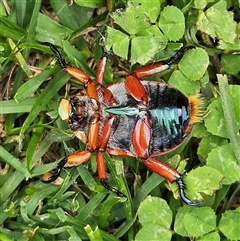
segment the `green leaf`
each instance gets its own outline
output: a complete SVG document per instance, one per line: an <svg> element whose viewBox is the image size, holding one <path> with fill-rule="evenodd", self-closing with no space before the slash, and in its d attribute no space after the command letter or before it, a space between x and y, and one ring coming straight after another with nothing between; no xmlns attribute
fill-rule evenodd
<svg viewBox="0 0 240 241"><path fill-rule="evenodd" d="M6 17L2 17L4 16L0 17L0 25L1 27L0 36L4 36L3 37L12 39L14 41L18 41L26 37L27 32L18 25L16 24L12 21Z"/></svg>
<svg viewBox="0 0 240 241"><path fill-rule="evenodd" d="M160 37L142 36L138 36L132 39L131 58L131 65L134 65L135 63L139 63L142 65L146 64L159 50L159 49L163 49L166 45L166 43L164 37Z"/></svg>
<svg viewBox="0 0 240 241"><path fill-rule="evenodd" d="M219 138L218 136L212 135L209 133L207 133L201 141L199 145L198 151L198 155L199 155L205 159L206 159L208 155L214 148L219 147L228 143L228 140L224 138Z"/></svg>
<svg viewBox="0 0 240 241"><path fill-rule="evenodd" d="M109 217L109 213L110 213L112 208L118 203L119 203L120 199L117 197L113 197L115 198L111 198L105 201L104 202L104 203L101 208L98 218L98 221L100 228L104 229L108 227L109 223L108 219Z"/></svg>
<svg viewBox="0 0 240 241"><path fill-rule="evenodd" d="M31 111L32 109L33 104L35 103L36 99L35 97L24 100L20 103L17 103L15 100L11 99L13 100L0 101L0 114L4 114L19 113L26 113Z"/></svg>
<svg viewBox="0 0 240 241"><path fill-rule="evenodd" d="M221 63L224 70L225 71L229 74L232 75L238 74L240 71L240 55L226 54L224 55L222 55L221 59Z"/></svg>
<svg viewBox="0 0 240 241"><path fill-rule="evenodd" d="M80 219L84 221L88 216L90 216L93 210L98 207L98 206L102 201L105 197L107 195L103 193L99 193L95 195L81 210L78 215L78 216L82 218Z"/></svg>
<svg viewBox="0 0 240 241"><path fill-rule="evenodd" d="M174 87L181 91L181 92L187 96L190 96L198 94L200 89L200 82L198 81L189 81L185 76L180 70L177 70L172 73L168 82L168 84L169 84Z"/></svg>
<svg viewBox="0 0 240 241"><path fill-rule="evenodd" d="M62 23L64 23L64 26L68 27L70 29L74 30L79 27L74 17L74 16L71 11L70 7L67 3L66 1L62 0L51 0L51 5ZM80 8L80 7L74 4L75 9L76 7Z"/></svg>
<svg viewBox="0 0 240 241"><path fill-rule="evenodd" d="M214 148L208 155L207 161L207 165L208 165L218 170L223 174L224 178L222 182L224 183L222 184L231 184L240 179L240 165L237 164L236 159L236 158L232 149L231 144L227 144L222 146Z"/></svg>
<svg viewBox="0 0 240 241"><path fill-rule="evenodd" d="M201 241L210 241L208 240L215 241L220 241L221 239L219 233L215 232L210 232L212 233L209 233L205 235L204 235L198 240Z"/></svg>
<svg viewBox="0 0 240 241"><path fill-rule="evenodd" d="M199 9L204 9L207 5L207 4L212 2L216 2L216 0L203 0L199 1L194 1L194 6L193 4L194 8Z"/></svg>
<svg viewBox="0 0 240 241"><path fill-rule="evenodd" d="M144 226L139 230L139 231L135 237L134 241L153 240L158 240L171 241L172 239L172 233L170 230L157 225L148 224Z"/></svg>
<svg viewBox="0 0 240 241"><path fill-rule="evenodd" d="M95 74L93 70L89 67L85 59L81 53L80 51L79 51L75 48L67 41L63 40L65 41L62 41L63 46L63 50L69 58L72 64L91 76L95 76ZM80 81L79 82L80 84Z"/></svg>
<svg viewBox="0 0 240 241"><path fill-rule="evenodd" d="M235 117L235 114L236 113L240 113L239 112L240 110L239 99L239 95L240 91L236 93L231 93L235 96L231 96L230 91L230 86L228 85L228 81L227 76L217 75L221 97L223 112L229 138L231 142L233 149L234 152L239 164L240 164L240 152L239 145L240 141L239 130L237 123L237 120L239 124L240 122L240 115L238 114L236 115L239 117ZM231 102L231 97L236 100L235 102ZM234 111L234 106L236 110L236 112L234 113Z"/></svg>
<svg viewBox="0 0 240 241"><path fill-rule="evenodd" d="M33 76L32 75L32 74L27 63L26 62L23 56L19 51L15 43L10 39L8 39L8 41L9 45L14 53L14 54L22 69L27 75L29 77Z"/></svg>
<svg viewBox="0 0 240 241"><path fill-rule="evenodd" d="M224 116L222 107L222 103L219 97L217 98L212 100L210 104L208 105L207 110L206 110L208 114L206 115L204 119L205 127L206 127L208 132L212 133L214 135L220 136L225 138L229 138L229 133L228 135L226 124L226 120L222 117ZM234 114L236 118L237 123L237 128L240 129L240 115L236 113L240 113L239 96L240 90L240 86L236 85L229 85L229 88L231 100L233 107ZM230 100L226 101L229 103ZM237 133L236 131L235 134Z"/></svg>
<svg viewBox="0 0 240 241"><path fill-rule="evenodd" d="M227 43L221 40L219 42L218 48L224 50L239 51L240 49L240 40L237 39L236 38L234 43Z"/></svg>
<svg viewBox="0 0 240 241"><path fill-rule="evenodd" d="M54 77L49 84L43 91L36 100L29 115L28 116L22 126L20 134L20 139L22 139L26 130L35 119L41 110L43 110L59 89L69 80L69 76L68 76L61 72L59 72L59 74Z"/></svg>
<svg viewBox="0 0 240 241"><path fill-rule="evenodd" d="M108 35L107 41L105 46L107 50L110 50L112 47L113 52L121 57L125 59L127 59L128 54L129 42L130 41L128 35L125 34L121 32L110 27L107 27Z"/></svg>
<svg viewBox="0 0 240 241"><path fill-rule="evenodd" d="M156 224L165 228L169 228L171 224L172 220L172 212L165 200L156 197L148 196L140 205L138 211L139 222L144 226L148 224Z"/></svg>
<svg viewBox="0 0 240 241"><path fill-rule="evenodd" d="M213 195L214 192L221 187L221 182L224 176L221 173L217 168L213 168L208 166L202 166L204 167L199 167L189 172L184 179L186 183L187 188L186 192L190 198L191 199L201 200L202 198L201 193L203 193L207 195Z"/></svg>
<svg viewBox="0 0 240 241"><path fill-rule="evenodd" d="M216 228L216 216L213 210L209 207L200 207L202 208L198 208L192 209L185 214L183 220L184 226L189 235L193 237L200 237L212 231Z"/></svg>
<svg viewBox="0 0 240 241"><path fill-rule="evenodd" d="M90 240L91 241L103 241L103 237L102 237L100 229L97 226L94 231L93 229L92 229L90 225L88 225L84 228Z"/></svg>
<svg viewBox="0 0 240 241"><path fill-rule="evenodd" d="M172 212L165 200L155 197L148 196L141 204L138 210L138 213L139 221L142 225L143 226L137 234L135 238L136 241L145 240L171 240L172 233L169 229L172 221Z"/></svg>
<svg viewBox="0 0 240 241"><path fill-rule="evenodd" d="M178 234L182 236L188 236L188 234L183 222L183 219L186 213L190 210L191 210L191 207L186 205L185 205L181 207L180 207L176 215L174 225L174 231Z"/></svg>
<svg viewBox="0 0 240 241"><path fill-rule="evenodd" d="M62 45L61 41L71 35L72 32L73 31L68 28L58 23L47 17L47 16L40 13L39 12L38 19L35 38L36 40L44 43L45 42L51 43L55 45L61 46Z"/></svg>
<svg viewBox="0 0 240 241"><path fill-rule="evenodd" d="M122 12L118 11L113 14L112 17L114 20L116 24L117 24L127 32L128 34L133 35L134 35L146 28L150 27L150 24L146 15L144 12L139 11L139 8L141 8L141 4L137 4L136 6L130 2L128 2L128 6L125 12Z"/></svg>
<svg viewBox="0 0 240 241"><path fill-rule="evenodd" d="M208 55L205 50L204 50L200 48L195 48L197 49L193 49L186 52L181 60L178 65L181 72L190 80L200 80L203 76L204 75L209 64L209 59Z"/></svg>
<svg viewBox="0 0 240 241"><path fill-rule="evenodd" d="M55 69L50 68L43 71L41 73L34 77L29 79L29 80L22 85L20 87L17 91L14 97L14 98L18 104L27 98L36 91L43 82L52 74Z"/></svg>
<svg viewBox="0 0 240 241"><path fill-rule="evenodd" d="M27 165L27 169L30 170L31 170L32 166L31 167L32 162L32 158L36 150L39 143L41 137L42 137L44 129L44 127L40 126L33 129L32 136L28 144L28 147L26 153ZM43 121L43 118L41 118L38 124L40 124L41 125Z"/></svg>
<svg viewBox="0 0 240 241"><path fill-rule="evenodd" d="M236 23L233 19L233 12L231 12L227 11L226 7L227 7L226 1L222 0L215 4L204 12L199 13L199 18L197 22L197 29L209 35L213 38L217 38L221 39L226 42L230 43L234 43L234 41L236 37Z"/></svg>
<svg viewBox="0 0 240 241"><path fill-rule="evenodd" d="M13 167L20 172L20 173L25 174L26 177L29 177L30 175L30 173L26 171L26 165L21 162L20 161L20 160L16 158L12 155L5 149L1 146L0 147L0 156L1 160Z"/></svg>
<svg viewBox="0 0 240 241"><path fill-rule="evenodd" d="M227 211L223 214L219 223L219 228L222 233L226 236L228 240L240 240L239 224L240 216L240 209L239 207L235 210L229 210Z"/></svg>
<svg viewBox="0 0 240 241"><path fill-rule="evenodd" d="M150 0L152 1L146 0L134 0L130 1L134 4L134 6L138 7L137 11L140 13L143 13L147 15L152 23L155 23L157 18L158 18L160 10L160 7L159 0Z"/></svg>
<svg viewBox="0 0 240 241"><path fill-rule="evenodd" d="M6 235L2 233L0 233L0 240L9 241L14 241L14 240L10 238Z"/></svg>
<svg viewBox="0 0 240 241"><path fill-rule="evenodd" d="M169 40L174 41L180 40L179 39L183 36L185 29L185 21L183 13L177 7L171 6L167 6L169 7L165 7L161 13L159 22L159 26L160 28Z"/></svg>
<svg viewBox="0 0 240 241"><path fill-rule="evenodd" d="M95 8L102 7L106 5L105 1L103 0L74 0L78 5L86 7Z"/></svg>

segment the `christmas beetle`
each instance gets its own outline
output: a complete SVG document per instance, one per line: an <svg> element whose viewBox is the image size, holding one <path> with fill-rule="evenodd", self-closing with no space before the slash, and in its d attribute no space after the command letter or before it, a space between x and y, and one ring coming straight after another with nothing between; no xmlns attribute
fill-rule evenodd
<svg viewBox="0 0 240 241"><path fill-rule="evenodd" d="M182 48L172 57L168 60L163 62L158 62L149 66L142 67L135 70L126 77L125 81L113 84L106 87L102 85L104 73L107 61L107 53L104 51L98 66L95 80L81 70L70 66L62 59L61 55L54 45L48 44L55 55L60 66L65 72L84 85L84 89L79 91L76 95L72 96L70 100L62 99L59 106L59 112L61 119L67 122L69 127L74 133L85 145L85 149L65 157L58 164L55 170L47 174L42 177L43 181L48 182L52 182L58 178L62 169L66 167L70 167L79 165L88 161L94 152L96 152L96 156L99 180L105 188L119 196L125 196L124 194L110 185L107 180L106 171L104 161L104 152L114 155L121 156L129 156L139 158L151 170L155 172L171 182L175 181L178 185L181 199L187 204L192 206L196 206L200 204L189 199L185 194L185 185L182 176L174 169L165 163L155 159L154 157L160 155L167 153L180 146L192 130L193 125L201 119L201 107L202 100L199 95L195 96L187 97L177 89L167 84L153 81L142 80L142 78L161 72L169 68L180 59L189 48L188 47Z"/></svg>

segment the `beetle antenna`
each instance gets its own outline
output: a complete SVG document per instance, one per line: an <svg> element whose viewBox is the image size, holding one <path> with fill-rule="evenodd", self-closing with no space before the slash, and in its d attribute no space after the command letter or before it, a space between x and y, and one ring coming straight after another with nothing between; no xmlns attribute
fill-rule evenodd
<svg viewBox="0 0 240 241"><path fill-rule="evenodd" d="M198 203L192 201L186 196L185 192L186 186L183 180L182 176L179 175L175 181L177 182L179 189L180 196L182 200L182 201L191 206L199 206L203 203L202 202L198 202Z"/></svg>

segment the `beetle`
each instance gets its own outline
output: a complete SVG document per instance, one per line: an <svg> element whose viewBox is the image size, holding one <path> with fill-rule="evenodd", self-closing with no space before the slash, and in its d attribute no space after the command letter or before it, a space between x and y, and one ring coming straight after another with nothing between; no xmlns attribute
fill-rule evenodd
<svg viewBox="0 0 240 241"><path fill-rule="evenodd" d="M184 53L191 47L183 47L172 57L168 60L155 63L149 66L141 67L129 74L123 82L115 83L108 86L103 86L103 79L107 61L107 52L104 51L97 68L96 78L92 79L89 75L77 68L68 65L63 59L57 48L53 44L48 44L55 56L62 70L84 85L84 89L79 91L76 95L71 96L70 100L62 99L59 105L59 114L62 120L66 121L69 127L74 133L85 145L85 149L65 157L58 163L56 169L50 173L43 175L42 180L45 182L53 182L58 178L62 169L66 167L77 166L88 161L94 152L96 153L97 166L99 179L102 185L108 190L121 197L126 195L110 185L107 179L104 161L104 151L111 155L135 157L139 159L151 170L171 182L175 181L178 185L180 196L183 202L191 206L197 206L201 203L190 200L185 193L186 188L181 174L164 162L155 159L156 156L165 154L177 148L185 141L192 129L193 125L201 120L201 109L202 99L199 95L187 97L177 89L167 84L153 81L143 80L143 78L163 71L169 69L183 57Z"/></svg>

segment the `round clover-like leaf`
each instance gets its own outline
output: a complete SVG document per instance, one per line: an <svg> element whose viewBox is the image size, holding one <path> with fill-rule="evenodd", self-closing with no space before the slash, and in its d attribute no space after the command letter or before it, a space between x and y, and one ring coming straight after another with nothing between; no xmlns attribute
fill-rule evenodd
<svg viewBox="0 0 240 241"><path fill-rule="evenodd" d="M209 59L208 55L205 50L204 50L200 48L196 48L189 51L185 54L179 63L179 65L178 65L181 72L190 80L197 81L195 80L200 80L204 75L209 64Z"/></svg>
<svg viewBox="0 0 240 241"><path fill-rule="evenodd" d="M165 7L161 13L160 16L159 26L160 28L169 40L174 41L180 40L179 39L183 36L185 29L185 21L183 13L177 7L171 6L167 6L169 7Z"/></svg>

